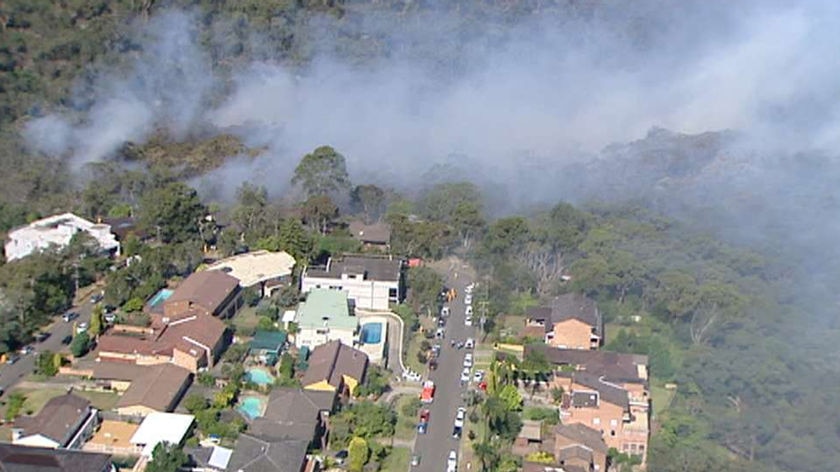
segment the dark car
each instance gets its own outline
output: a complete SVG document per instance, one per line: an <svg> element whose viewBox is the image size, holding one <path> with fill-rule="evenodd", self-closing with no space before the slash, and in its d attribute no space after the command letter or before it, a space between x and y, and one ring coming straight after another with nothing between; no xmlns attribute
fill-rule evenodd
<svg viewBox="0 0 840 472"><path fill-rule="evenodd" d="M15 363L20 359L19 356L15 355L12 355L7 357L6 363L10 365Z"/></svg>
<svg viewBox="0 0 840 472"><path fill-rule="evenodd" d="M456 426L455 426L453 430L453 438L457 439L461 439L460 438L462 434L462 427Z"/></svg>
<svg viewBox="0 0 840 472"><path fill-rule="evenodd" d="M44 341L50 337L51 333L47 332L40 332L36 334L35 334L33 338L36 343L40 343Z"/></svg>
<svg viewBox="0 0 840 472"><path fill-rule="evenodd" d="M92 304L94 304L98 303L104 299L104 295L100 293L98 293L93 295L92 295L90 300Z"/></svg>
<svg viewBox="0 0 840 472"><path fill-rule="evenodd" d="M62 318L65 322L69 322L79 317L79 314L75 312L69 312L64 314Z"/></svg>
<svg viewBox="0 0 840 472"><path fill-rule="evenodd" d="M73 339L72 335L66 335L61 341L62 344L67 345L71 344L71 343Z"/></svg>
<svg viewBox="0 0 840 472"><path fill-rule="evenodd" d="M428 423L424 422L422 422L417 425L417 430L418 434L426 434L428 426Z"/></svg>

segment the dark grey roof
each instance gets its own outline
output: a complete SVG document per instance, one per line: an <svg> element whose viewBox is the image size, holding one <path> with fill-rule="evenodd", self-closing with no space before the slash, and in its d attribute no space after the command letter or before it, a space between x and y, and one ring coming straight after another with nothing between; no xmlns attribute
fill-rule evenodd
<svg viewBox="0 0 840 472"><path fill-rule="evenodd" d="M588 470L578 466L568 465L547 465L542 463L528 462L527 461L523 463L522 472L589 472Z"/></svg>
<svg viewBox="0 0 840 472"><path fill-rule="evenodd" d="M330 412L335 404L336 392L314 391L291 388L280 388L272 390L264 416L253 420L249 427L249 432L253 435L266 440L294 439L312 441L319 426L322 412Z"/></svg>
<svg viewBox="0 0 840 472"><path fill-rule="evenodd" d="M4 443L0 443L0 471L7 472L104 472L110 470L111 462L111 456L107 454L94 453L63 449L56 449L21 446Z"/></svg>
<svg viewBox="0 0 840 472"><path fill-rule="evenodd" d="M602 321L600 313L594 300L579 293L569 293L553 298L549 304L542 306L530 308L527 313L530 318L550 321L550 323L546 323L546 331L551 331L553 324L572 319L576 319L588 324L595 329L595 333L600 335L602 330Z"/></svg>
<svg viewBox="0 0 840 472"><path fill-rule="evenodd" d="M303 387L322 381L326 381L335 388L340 388L344 374L362 383L368 366L368 356L363 352L342 343L338 340L334 340L328 343L317 346L310 355L307 369L301 380Z"/></svg>
<svg viewBox="0 0 840 472"><path fill-rule="evenodd" d="M645 366L645 371L648 364L648 356L642 355L602 351L567 349L559 349L539 344L530 344L525 346L525 353L532 351L542 352L548 362L557 365L577 366L581 370L600 376L604 376L607 380L614 382L626 382L647 384L648 379L640 377L639 366Z"/></svg>
<svg viewBox="0 0 840 472"><path fill-rule="evenodd" d="M585 446L589 449L607 454L608 448L600 432L579 422L574 424L563 424L555 426L554 431L555 436L561 436L566 438L575 443Z"/></svg>
<svg viewBox="0 0 840 472"><path fill-rule="evenodd" d="M340 279L343 274L363 274L366 280L399 282L403 263L401 259L389 257L354 256L345 256L341 258L330 259L326 267L312 267L307 270L307 275L311 277Z"/></svg>
<svg viewBox="0 0 840 472"><path fill-rule="evenodd" d="M390 225L386 223L376 223L368 225L360 221L354 221L349 223L349 230L354 238L364 243L379 244L386 244L390 243L391 231Z"/></svg>
<svg viewBox="0 0 840 472"><path fill-rule="evenodd" d="M233 472L301 472L306 461L306 454L308 445L307 441L292 440L274 441L266 441L247 434L243 434L239 437L226 470Z"/></svg>
<svg viewBox="0 0 840 472"><path fill-rule="evenodd" d="M69 392L50 399L36 416L18 418L15 422L15 427L23 430L24 436L28 436L40 434L64 446L70 441L83 422L88 417L90 410L90 402Z"/></svg>
<svg viewBox="0 0 840 472"><path fill-rule="evenodd" d="M561 462L563 462L572 459L580 459L592 463L594 459L592 450L582 445L572 445L565 447L558 450L556 459Z"/></svg>
<svg viewBox="0 0 840 472"><path fill-rule="evenodd" d="M620 406L625 409L629 409L629 401L628 392L619 386L609 383L604 379L588 372L578 371L576 372L562 372L555 374L560 377L572 378L573 382L592 390L596 391L601 401L605 401ZM572 399L573 406L580 407L584 407L597 406L594 404L590 404L589 396L578 392L573 392Z"/></svg>

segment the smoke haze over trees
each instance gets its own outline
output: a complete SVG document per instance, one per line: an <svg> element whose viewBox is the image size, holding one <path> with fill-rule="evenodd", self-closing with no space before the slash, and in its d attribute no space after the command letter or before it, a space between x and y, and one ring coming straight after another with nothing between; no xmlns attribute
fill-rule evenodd
<svg viewBox="0 0 840 472"><path fill-rule="evenodd" d="M687 387L655 441L651 470L832 470L840 467L837 378L840 178L840 63L833 61L840 38L840 5L831 1L503 1L303 0L51 2L18 0L0 5L0 164L0 226L5 231L38 212L50 212L84 200L87 217L140 207L137 216L151 224L182 214L186 223L160 229L162 238L185 242L189 250L164 252L133 269L145 283L112 282L108 297L119 302L144 297L200 259L198 220L210 202L238 205L232 219L243 235L219 234L219 246L292 246L299 261L326 251L315 233L323 233L344 203L362 211L366 219L392 222L394 250L433 258L454 247L469 248L497 278L500 309L515 307L518 293L552 294L567 269L576 275L576 288L615 302L613 315L648 309L660 323L642 336L625 333L614 342L618 349L650 353L654 372ZM297 180L311 198L300 220L286 219L272 202L290 191L296 168L304 155L340 160L356 190L345 202L324 197L323 168ZM36 322L68 302L67 263L52 271L46 255L31 268ZM737 251L688 231L698 230L758 251ZM0 343L30 323L24 319L0 334ZM3 301L4 319L11 319L16 300ZM407 197L404 208L394 203L396 191ZM4 265L0 278L13 279L12 269ZM147 179L147 168L166 176ZM726 463L727 453L745 460ZM198 189L200 200L183 181Z"/></svg>

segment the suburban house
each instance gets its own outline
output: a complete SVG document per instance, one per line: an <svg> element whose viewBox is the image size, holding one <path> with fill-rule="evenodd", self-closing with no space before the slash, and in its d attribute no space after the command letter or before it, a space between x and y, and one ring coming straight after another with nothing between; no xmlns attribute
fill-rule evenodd
<svg viewBox="0 0 840 472"><path fill-rule="evenodd" d="M249 344L249 355L260 363L268 365L274 365L278 360L287 343L287 333L283 331L269 331L257 330Z"/></svg>
<svg viewBox="0 0 840 472"><path fill-rule="evenodd" d="M561 467L569 469L573 467L578 467L582 470L596 472L606 472L608 465L607 461L608 447L603 438L601 432L583 424L563 424L555 426L553 430L554 436L553 454L557 463Z"/></svg>
<svg viewBox="0 0 840 472"><path fill-rule="evenodd" d="M311 460L307 454L309 443L304 440L266 440L247 434L241 434L237 440L235 447L225 470L240 472L314 472L318 470L317 461Z"/></svg>
<svg viewBox="0 0 840 472"><path fill-rule="evenodd" d="M307 390L296 388L276 388L271 391L264 415L251 421L248 430L249 434L267 442L283 440L301 440L317 449L324 449L326 445L326 433L328 422L328 418L335 406L337 398L335 392Z"/></svg>
<svg viewBox="0 0 840 472"><path fill-rule="evenodd" d="M598 349L603 343L603 321L595 301L580 293L571 293L559 296L553 299L548 305L529 308L526 313L524 335L544 340L546 344L554 347L572 349Z"/></svg>
<svg viewBox="0 0 840 472"><path fill-rule="evenodd" d="M201 271L192 274L186 278L162 304L164 320L180 318L193 315L207 315L228 318L232 317L243 304L242 294L239 285L239 280L221 271Z"/></svg>
<svg viewBox="0 0 840 472"><path fill-rule="evenodd" d="M15 420L12 432L12 443L17 445L58 449L79 449L95 430L98 420L98 411L85 399L68 392L53 398L48 401L37 415L21 417Z"/></svg>
<svg viewBox="0 0 840 472"><path fill-rule="evenodd" d="M74 450L22 446L0 442L0 470L8 472L112 472L116 470L113 465L111 456L107 454L85 452Z"/></svg>
<svg viewBox="0 0 840 472"><path fill-rule="evenodd" d="M129 387L120 398L115 409L119 415L144 417L153 412L172 412L191 383L192 377L190 371L172 364L162 364L144 368L144 374L134 379Z"/></svg>
<svg viewBox="0 0 840 472"><path fill-rule="evenodd" d="M325 267L306 267L302 275L301 282L301 292L306 293L318 288L338 290L346 292L357 308L372 310L388 310L391 303L400 303L404 299L405 293L403 261L389 256L374 257L370 256L345 256L341 258L329 258Z"/></svg>
<svg viewBox="0 0 840 472"><path fill-rule="evenodd" d="M209 447L185 447L184 450L189 456L191 464L191 472L225 472L228 468L234 450L216 445Z"/></svg>
<svg viewBox="0 0 840 472"><path fill-rule="evenodd" d="M107 333L99 337L97 350L98 358L103 361L114 361L129 362L141 365L151 365L171 363L195 373L205 367L212 368L227 343L227 326L216 317L196 314L161 325L154 323L151 328L135 329L116 326Z"/></svg>
<svg viewBox="0 0 840 472"><path fill-rule="evenodd" d="M291 282L291 275L296 262L292 256L285 252L273 252L262 250L237 255L215 262L207 267L205 271L219 271L225 273L238 280L240 288L254 288L261 296L269 297L277 290Z"/></svg>
<svg viewBox="0 0 840 472"><path fill-rule="evenodd" d="M376 248L384 250L388 249L390 245L391 233L390 225L382 222L369 224L357 220L350 222L348 228L353 238L362 243L365 248Z"/></svg>
<svg viewBox="0 0 840 472"><path fill-rule="evenodd" d="M557 349L542 345L528 345L525 350L525 355L534 350L541 352L549 362L565 369L554 372L553 387L563 388L565 393L560 413L564 423L581 423L602 432L604 440L608 446L628 454L640 456L645 460L650 429L649 419L651 404L649 392L648 356L601 351L590 351L570 349Z"/></svg>
<svg viewBox="0 0 840 472"><path fill-rule="evenodd" d="M521 472L593 472L589 469L582 468L575 466L571 466L561 467L553 465L549 465L537 462L524 461L522 467Z"/></svg>
<svg viewBox="0 0 840 472"><path fill-rule="evenodd" d="M359 322L349 302L347 292L325 288L315 288L310 290L305 301L300 303L297 310L296 320L298 325L298 332L295 337L295 342L298 347L309 347L310 349L333 340L338 340L349 346L354 346L359 329Z"/></svg>
<svg viewBox="0 0 840 472"><path fill-rule="evenodd" d="M368 356L364 352L344 344L338 340L334 340L316 347L312 350L308 363L308 367L301 380L301 385L308 390L321 390L335 392L342 394L352 394L356 387L364 381L369 362Z"/></svg>
<svg viewBox="0 0 840 472"><path fill-rule="evenodd" d="M14 229L7 233L5 247L5 256L7 261L11 261L25 257L31 254L47 250L51 248L62 249L68 246L75 235L79 233L85 233L98 243L100 249L104 254L119 255L120 251L120 244L111 230L110 225L94 223L71 213L65 213L34 221L25 226Z"/></svg>

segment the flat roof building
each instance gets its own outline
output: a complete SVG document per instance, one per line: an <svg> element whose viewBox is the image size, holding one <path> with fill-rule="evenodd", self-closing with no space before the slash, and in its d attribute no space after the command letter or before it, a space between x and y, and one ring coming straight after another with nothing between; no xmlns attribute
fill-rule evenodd
<svg viewBox="0 0 840 472"><path fill-rule="evenodd" d="M62 249L68 246L75 235L82 232L86 233L97 242L102 252L119 256L120 250L120 244L111 230L111 225L94 223L71 213L64 213L35 221L25 226L10 231L6 237L5 250L6 261L11 261L53 248Z"/></svg>
<svg viewBox="0 0 840 472"><path fill-rule="evenodd" d="M322 288L315 288L310 291L305 301L300 303L297 312L297 320L299 331L296 337L296 344L299 348L304 346L312 348L333 340L338 340L349 346L354 346L360 322L351 308L347 292Z"/></svg>
<svg viewBox="0 0 840 472"><path fill-rule="evenodd" d="M304 270L301 281L301 291L307 293L316 288L327 288L346 292L349 298L354 301L356 307L369 310L388 311L391 303L401 303L405 295L403 263L401 259L385 256L376 257L370 256L344 256L339 258L330 258L324 267L309 267Z"/></svg>
<svg viewBox="0 0 840 472"><path fill-rule="evenodd" d="M277 289L284 285L290 278L296 262L292 256L285 252L273 252L262 250L237 255L215 262L207 267L205 271L221 271L238 280L241 288L252 287L258 288L262 296L269 296Z"/></svg>

